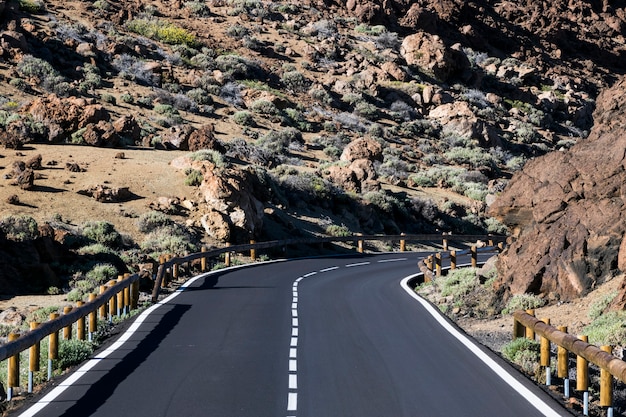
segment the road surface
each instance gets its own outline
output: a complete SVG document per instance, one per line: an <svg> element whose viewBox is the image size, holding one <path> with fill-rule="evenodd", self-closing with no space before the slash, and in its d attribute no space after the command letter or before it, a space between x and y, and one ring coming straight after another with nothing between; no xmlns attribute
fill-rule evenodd
<svg viewBox="0 0 626 417"><path fill-rule="evenodd" d="M126 332L79 369L34 399L17 414L23 417L50 416L217 417L318 417L515 416L570 415L559 404L493 355L471 343L431 307L401 286L402 279L417 272L418 253L400 253L380 255L307 259L272 263L209 273L190 281L187 287L138 316Z"/></svg>

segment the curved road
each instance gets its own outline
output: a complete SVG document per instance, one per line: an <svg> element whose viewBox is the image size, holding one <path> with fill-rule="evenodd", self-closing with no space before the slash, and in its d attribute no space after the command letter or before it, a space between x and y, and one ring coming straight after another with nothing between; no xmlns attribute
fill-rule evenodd
<svg viewBox="0 0 626 417"><path fill-rule="evenodd" d="M472 344L432 307L401 286L402 279L416 272L417 253L295 260L219 271L197 277L167 299L142 313L122 336L87 363L22 409L20 416L142 416L287 417L543 416L570 415L559 404L489 352Z"/></svg>

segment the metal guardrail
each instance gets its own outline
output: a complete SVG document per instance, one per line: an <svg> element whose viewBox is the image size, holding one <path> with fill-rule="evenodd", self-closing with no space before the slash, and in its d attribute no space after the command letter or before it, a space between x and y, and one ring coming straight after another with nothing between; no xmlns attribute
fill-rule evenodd
<svg viewBox="0 0 626 417"><path fill-rule="evenodd" d="M89 317L89 332L94 332L97 324L98 314L102 320L108 316L110 320L115 314L116 305L118 317L122 308L131 307L136 308L138 298L140 274L128 274L112 285L101 287L100 295L91 294L89 302L85 303L60 316L53 314L51 320L37 325L30 331L22 335L10 334L8 343L0 346L0 361L9 360L8 399L11 399L12 388L19 387L19 354L29 348L31 357L39 352L39 343L46 337L50 337L50 347L48 366L48 377L51 377L51 360L58 357L58 332L63 329L68 329L75 323L81 323L83 327L78 333L84 335L85 318ZM281 240L230 246L208 250L180 257L176 256L160 263L155 278L151 301L156 302L164 277L169 270L176 271L180 265L197 260L201 260L201 271L205 272L207 259L234 252L240 253L250 251L253 259L256 250L299 245L338 242L357 242L357 250L362 253L364 241L399 241L401 250L405 249L407 241L424 243L441 242L446 249L448 241L465 242L484 240L492 242L503 242L507 238L503 236L481 235L400 234L402 235L357 235L342 237L319 237ZM30 359L29 392L32 392L32 372L39 370L38 360Z"/></svg>

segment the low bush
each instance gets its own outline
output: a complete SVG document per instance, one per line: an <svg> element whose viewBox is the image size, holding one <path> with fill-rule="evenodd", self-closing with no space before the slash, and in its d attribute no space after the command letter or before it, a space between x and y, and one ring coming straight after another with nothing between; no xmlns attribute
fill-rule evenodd
<svg viewBox="0 0 626 417"><path fill-rule="evenodd" d="M55 365L56 368L60 370L64 370L70 367L80 364L91 357L94 351L94 346L91 342L75 339L71 339L69 340L60 340L59 345L59 358Z"/></svg>
<svg viewBox="0 0 626 417"><path fill-rule="evenodd" d="M583 334L588 335L590 343L597 345L626 346L626 311L610 311L610 312L603 314L598 317L591 323L583 329Z"/></svg>
<svg viewBox="0 0 626 417"><path fill-rule="evenodd" d="M536 368L538 365L540 346L539 342L525 338L517 338L502 347L502 354L505 358L521 367L526 373L535 373Z"/></svg>
<svg viewBox="0 0 626 417"><path fill-rule="evenodd" d="M184 182L186 186L198 186L203 183L201 182L205 179L201 171L194 169L190 168L185 171L186 177Z"/></svg>
<svg viewBox="0 0 626 417"><path fill-rule="evenodd" d="M249 111L241 110L243 111L238 111L233 114L232 118L235 123L242 126L255 126L255 122L254 117Z"/></svg>
<svg viewBox="0 0 626 417"><path fill-rule="evenodd" d="M352 236L352 233L347 226L343 225L339 226L340 225L330 225L328 226L327 226L325 231L327 235L333 236L336 237L345 237Z"/></svg>
<svg viewBox="0 0 626 417"><path fill-rule="evenodd" d="M515 311L519 310L523 310L534 309L543 306L546 300L534 294L526 293L522 294L513 295L508 301L505 307L502 312L504 314L509 314Z"/></svg>
<svg viewBox="0 0 626 417"><path fill-rule="evenodd" d="M111 248L118 248L122 243L122 237L115 229L114 225L106 221L89 221L82 225L82 236L83 236L92 241L102 244Z"/></svg>
<svg viewBox="0 0 626 417"><path fill-rule="evenodd" d="M26 241L35 239L39 237L39 232L37 222L32 217L24 215L11 215L0 220L0 231L9 239L16 241Z"/></svg>
<svg viewBox="0 0 626 417"><path fill-rule="evenodd" d="M478 278L476 269L472 268L460 268L449 271L448 275L444 278L441 284L441 295L445 297L447 296L451 296L456 300L468 294L476 287L481 284Z"/></svg>
<svg viewBox="0 0 626 417"><path fill-rule="evenodd" d="M593 302L589 308L588 313L588 317L592 320L599 318L619 293L616 291L611 291L600 298Z"/></svg>
<svg viewBox="0 0 626 417"><path fill-rule="evenodd" d="M138 220L137 225L140 232L145 233L149 233L159 228L165 227L173 224L174 222L170 217L163 213L158 211L150 211L141 215Z"/></svg>
<svg viewBox="0 0 626 417"><path fill-rule="evenodd" d="M194 161L208 161L213 163L217 167L225 167L226 163L222 154L216 150L208 149L203 149L189 154L189 158Z"/></svg>
<svg viewBox="0 0 626 417"><path fill-rule="evenodd" d="M126 28L130 31L149 38L166 43L175 45L184 44L192 47L198 44L196 37L185 29L163 20L140 18L131 20L126 23Z"/></svg>

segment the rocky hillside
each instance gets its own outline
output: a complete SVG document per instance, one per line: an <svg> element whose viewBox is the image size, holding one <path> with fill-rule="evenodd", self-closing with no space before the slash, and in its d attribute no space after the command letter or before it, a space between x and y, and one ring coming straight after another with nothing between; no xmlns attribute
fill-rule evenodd
<svg viewBox="0 0 626 417"><path fill-rule="evenodd" d="M626 140L622 129L626 121L626 81L622 78L611 88L603 92L598 98L594 115L595 125L589 137L565 152L554 152L529 162L509 183L507 187L489 210L517 231L518 237L499 260L499 284L513 294L526 293L543 294L554 300L571 300L579 297L626 268L625 212L626 154ZM613 303L623 309L626 304L626 293L623 289L621 294Z"/></svg>
<svg viewBox="0 0 626 417"><path fill-rule="evenodd" d="M77 218L107 219L127 236L122 249L136 251L150 241L150 231L137 222L155 210L168 215L187 238L184 245L161 248L165 251L190 250L201 241L212 244L299 235L332 233L479 232L508 233L508 229L488 214L487 209L527 161L585 140L594 124L593 112L599 92L613 84L624 67L624 2L558 1L554 2L428 1L347 1L263 2L259 0L165 1L136 2L129 0L66 1L12 0L0 2L0 142L4 145L0 208L2 214L27 216L56 229L80 229L81 224L65 225L59 220ZM66 144L172 153L170 169L179 172L181 184L158 196L148 182L135 182L131 188L100 179L92 187L73 189L74 177L41 187L50 168L49 147ZM103 203L81 214L72 203L49 212L29 203L35 193L55 192L70 200L87 197ZM80 161L60 161L77 176L87 175ZM9 236L14 219L3 230ZM111 212L111 201L121 209Z"/></svg>

